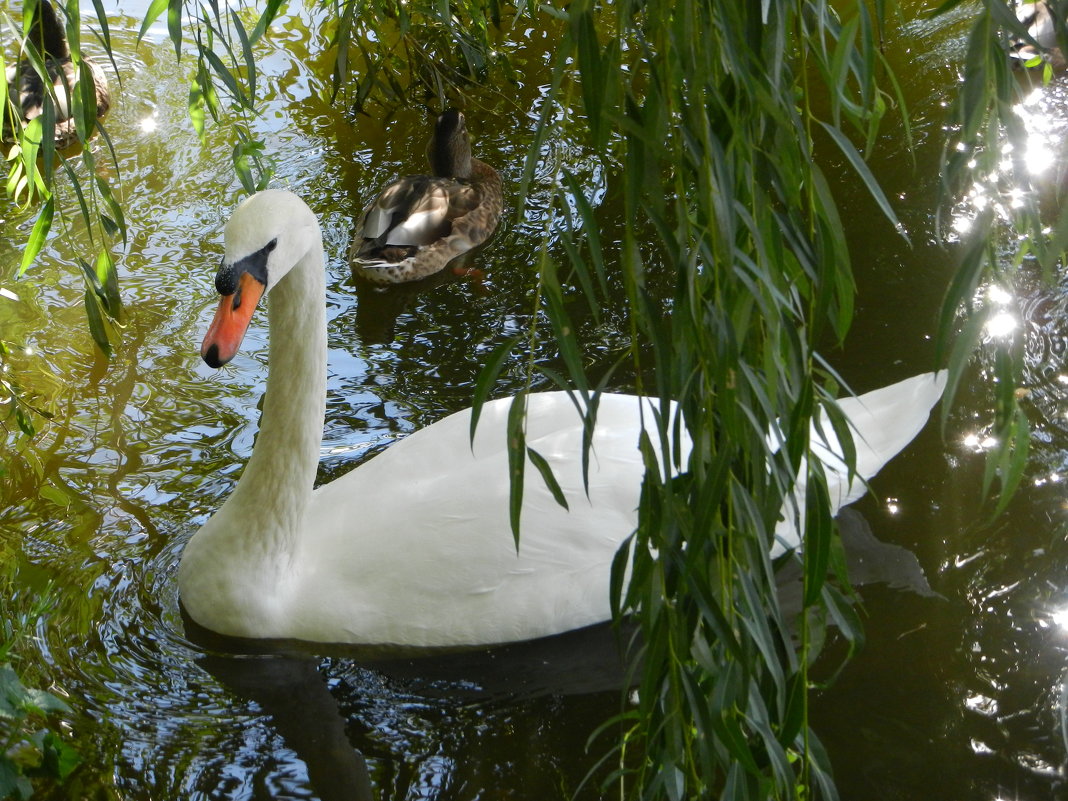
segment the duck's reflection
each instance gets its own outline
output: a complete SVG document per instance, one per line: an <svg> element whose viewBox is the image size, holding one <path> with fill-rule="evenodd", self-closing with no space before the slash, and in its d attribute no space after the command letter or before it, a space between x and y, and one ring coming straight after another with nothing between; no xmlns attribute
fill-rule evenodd
<svg viewBox="0 0 1068 801"><path fill-rule="evenodd" d="M476 255L484 249L483 245L453 260L448 266L437 273L417 281L388 285L379 285L356 279L352 280L358 300L355 317L355 327L357 335L364 344L390 344L394 339L397 319L410 308L420 294L444 284L460 281L469 281L476 284L476 292L482 276L481 272L476 266Z"/></svg>

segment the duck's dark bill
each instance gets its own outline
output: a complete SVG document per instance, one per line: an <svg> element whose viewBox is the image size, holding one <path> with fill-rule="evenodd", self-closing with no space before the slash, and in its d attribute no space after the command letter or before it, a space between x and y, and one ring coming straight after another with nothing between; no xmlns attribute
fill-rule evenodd
<svg viewBox="0 0 1068 801"><path fill-rule="evenodd" d="M236 292L222 297L213 320L204 338L201 349L202 358L209 366L217 368L229 362L236 354L252 316L264 289L264 285L247 272L240 275Z"/></svg>

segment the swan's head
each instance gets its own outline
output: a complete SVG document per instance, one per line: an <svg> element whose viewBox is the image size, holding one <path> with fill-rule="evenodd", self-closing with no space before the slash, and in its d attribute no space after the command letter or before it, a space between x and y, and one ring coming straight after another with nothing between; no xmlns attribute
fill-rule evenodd
<svg viewBox="0 0 1068 801"><path fill-rule="evenodd" d="M222 297L214 318L202 343L201 356L209 366L220 367L230 361L236 354L260 298L268 293L308 252L321 235L316 217L306 204L293 193L282 190L266 190L249 197L239 205L227 223L224 232L225 254L216 276L216 288Z"/></svg>

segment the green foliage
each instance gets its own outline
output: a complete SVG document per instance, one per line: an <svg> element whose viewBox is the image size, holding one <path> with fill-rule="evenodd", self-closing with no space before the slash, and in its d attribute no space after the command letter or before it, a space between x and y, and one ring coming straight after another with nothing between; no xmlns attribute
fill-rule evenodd
<svg viewBox="0 0 1068 801"><path fill-rule="evenodd" d="M988 452L983 487L987 495L998 489L994 515L1004 510L1023 477L1029 450L1030 430L1016 390L1023 361L1012 342L984 343L985 312L976 303L979 288L986 284L1011 285L1014 270L1027 256L1033 256L1048 281L1068 249L1068 216L1059 197L1028 191L1008 195L1009 187L1030 188L1030 175L1012 154L1026 151L1026 130L1015 108L1031 89L1032 81L1048 82L1052 73L1047 63L1041 72L1032 69L1023 74L1015 73L1005 55L1008 38L1027 40L1028 33L1004 0L982 0L983 13L976 15L968 36L962 86L953 108L953 128L945 148L944 189L947 206L971 185L984 182L979 176L1004 175L1005 181L982 187L991 202L975 220L964 244L964 256L944 299L938 342L941 353L948 354L951 370L944 415L952 402L963 367L980 347L993 348L994 400L995 417L993 431L1000 446ZM1017 250L1014 260L998 259L998 246L1010 241ZM1064 0L1050 0L1062 27L1068 5ZM938 10L945 12L960 4L958 0L948 0ZM1062 48L1068 43L1063 27L1056 33ZM1011 164L1008 175L1001 166Z"/></svg>
<svg viewBox="0 0 1068 801"><path fill-rule="evenodd" d="M8 409L0 423L10 436L12 420L18 432L27 437L32 437L36 432L34 418L51 419L51 412L32 403L24 394L7 368L15 348L14 344L0 339L0 407Z"/></svg>
<svg viewBox="0 0 1068 801"><path fill-rule="evenodd" d="M65 26L71 59L80 76L73 90L61 86L62 97L57 96L43 53L43 43L33 41L32 26L38 2L24 2L21 20L16 21L4 10L0 22L20 45L16 64L6 65L0 53L0 66L34 70L45 87L41 114L26 122L10 93L6 94L2 112L3 134L8 146L5 158L8 164L7 196L21 209L39 205L41 209L16 274L21 278L37 257L50 235L57 212L62 220L68 205L64 193L70 189L95 253L93 260L110 259L110 249L116 241L126 242L125 222L108 178L97 167L91 139L99 132L118 176L117 161L101 121L96 118L96 101L92 73L82 57L80 8L77 0L66 3L56 1L56 9ZM120 307L117 288L106 302L87 278L85 301L90 331L100 349L108 355L119 327ZM62 152L56 147L57 107L70 107L81 152L76 155L71 147ZM101 43L110 51L110 33L101 7L95 2ZM56 181L56 165L62 168L63 181Z"/></svg>
<svg viewBox="0 0 1068 801"><path fill-rule="evenodd" d="M238 10L216 1L184 4L181 0L153 0L142 23L138 39L142 38L163 13L167 11L167 28L178 62L182 59L184 43L189 39L195 46L196 63L191 81L188 108L194 129L203 138L208 114L217 123L225 121L228 109L238 116L229 122L237 140L233 152L234 169L245 191L250 194L267 187L273 172L273 160L266 154L264 144L251 136L249 121L256 116L257 74L253 46L262 37L281 6L277 0L268 1L250 32Z"/></svg>
<svg viewBox="0 0 1068 801"><path fill-rule="evenodd" d="M877 81L887 75L872 43L877 25L861 5L844 21L825 3L644 2L615 4L610 12L580 0L561 13L568 26L555 77L556 96L581 95L591 142L622 178L626 228L616 253L606 253L593 212L573 177L563 175L557 204L577 208L583 225L565 237L568 269L596 315L607 262L620 272L626 287L634 345L630 355L643 394L661 399L658 460L652 441L642 442L647 470L637 531L614 569L615 609L640 623L638 706L623 713L618 776L627 792L642 798L784 798L810 792L834 798L830 766L806 720L809 668L830 618L854 644L863 638L835 560L836 536L820 464L809 458L809 422L822 406L839 434L846 434L829 389L839 382L817 354L816 343L846 336L853 313L853 283L842 225L820 164L842 156L886 216L888 232L902 229L852 136L871 146L888 105ZM791 619L779 605L769 547L782 504L799 480L808 487L796 524L805 526L804 599L816 611ZM564 385L587 387L560 291L562 266L544 259L540 296L568 369ZM681 448L680 419L667 413L667 399L678 401L693 450Z"/></svg>
<svg viewBox="0 0 1068 801"><path fill-rule="evenodd" d="M492 27L501 28L504 13L519 15L528 7L524 1L505 9L498 0L490 0L452 4L429 0L347 0L336 5L338 19L330 41L336 55L332 77L334 94L345 98L355 111L365 111L369 104L379 105L386 113L421 96L438 100L463 94L465 87L494 75L509 77L513 74L507 55L493 46Z"/></svg>
<svg viewBox="0 0 1068 801"><path fill-rule="evenodd" d="M72 711L65 702L50 692L26 686L7 660L15 656L16 645L47 611L51 602L46 591L26 615L12 615L7 603L0 603L4 612L3 639L0 643L0 799L29 799L34 795L34 781L64 783L82 761L79 754L67 741L56 722ZM5 596L11 592L9 580L4 586Z"/></svg>
<svg viewBox="0 0 1068 801"><path fill-rule="evenodd" d="M25 687L9 665L0 665L0 742L2 749L0 756L0 799L9 798L29 799L33 794L32 778L47 778L64 782L81 761L78 753L55 731L39 727L57 714L71 712L66 703L46 691Z"/></svg>

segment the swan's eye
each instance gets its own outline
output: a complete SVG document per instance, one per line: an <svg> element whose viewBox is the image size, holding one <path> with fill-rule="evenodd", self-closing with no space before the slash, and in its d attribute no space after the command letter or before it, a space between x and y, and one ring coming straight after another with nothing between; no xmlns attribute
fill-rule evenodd
<svg viewBox="0 0 1068 801"><path fill-rule="evenodd" d="M264 252L269 254L276 248L277 244L277 238L273 239L264 246L263 251Z"/></svg>

